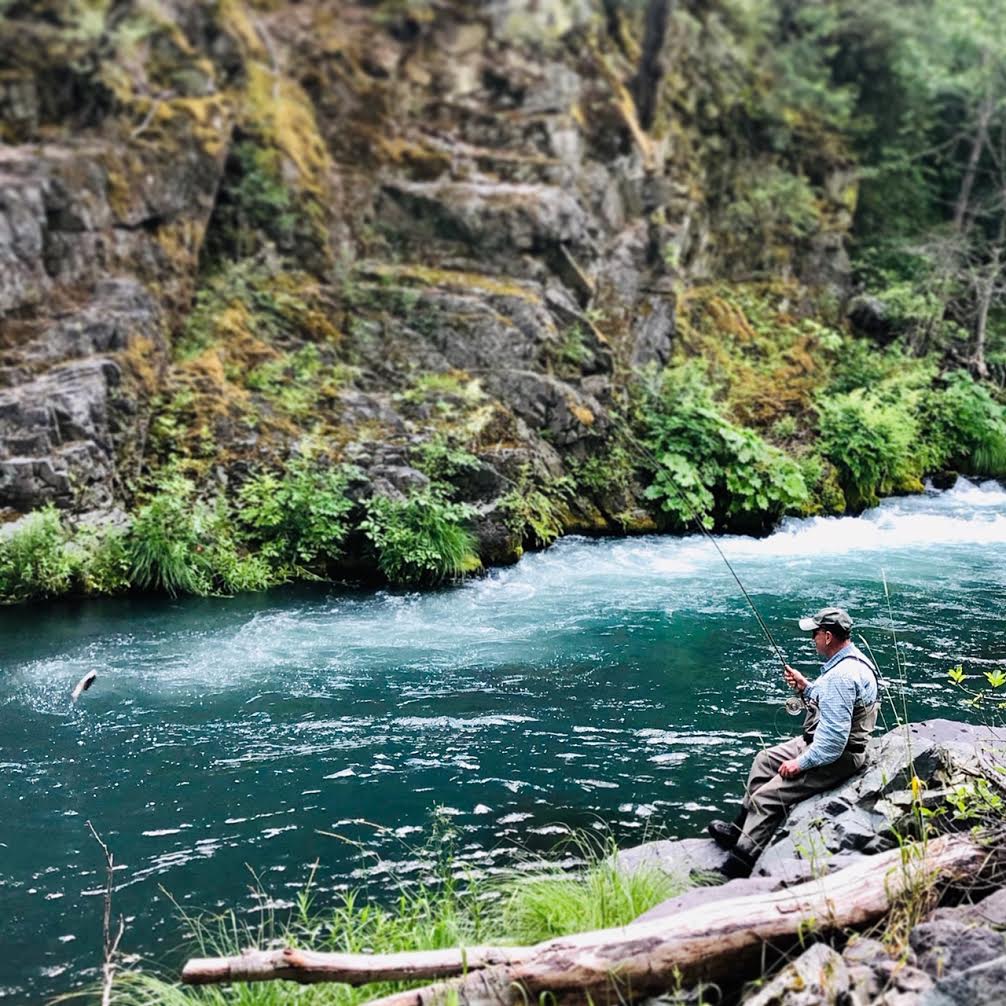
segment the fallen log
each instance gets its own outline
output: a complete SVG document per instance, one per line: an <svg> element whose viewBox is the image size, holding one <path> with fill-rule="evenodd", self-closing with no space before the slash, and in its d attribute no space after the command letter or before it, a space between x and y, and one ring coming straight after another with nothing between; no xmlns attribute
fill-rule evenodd
<svg viewBox="0 0 1006 1006"><path fill-rule="evenodd" d="M935 885L978 876L991 854L967 836L945 836L867 859L835 873L785 890L717 901L667 918L554 939L531 947L496 948L488 947L382 955L313 953L297 950L249 951L237 957L189 960L181 978L189 984L287 979L302 983L334 981L357 985L375 981L457 977L445 982L397 993L376 1001L374 1006L432 1006L449 1003L461 1006L511 1006L548 992L565 1001L623 1002L644 994L664 991L678 980L687 985L730 977L739 955L767 942L868 924L884 916L898 901Z"/></svg>

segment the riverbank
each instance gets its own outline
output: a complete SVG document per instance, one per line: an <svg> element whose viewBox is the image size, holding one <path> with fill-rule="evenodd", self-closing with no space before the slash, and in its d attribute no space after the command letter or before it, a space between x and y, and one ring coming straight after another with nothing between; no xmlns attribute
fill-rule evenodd
<svg viewBox="0 0 1006 1006"><path fill-rule="evenodd" d="M996 927L1006 924L1006 888L999 889L1001 870L993 865L1003 825L1002 794L996 767L1006 761L1006 732L939 720L900 726L871 742L866 769L847 783L798 805L757 863L752 879L694 887L696 876L711 878L726 855L705 837L656 842L618 852L587 837L566 846L563 865L495 879L457 873L448 827L427 850L434 872L405 887L394 910L358 903L352 895L332 913L313 914L307 891L288 922L234 933L235 917L197 925L196 956L232 957L229 966L247 970L250 958L233 956L255 948L294 946L305 950L358 955L361 967L372 955L413 953L417 971L425 950L482 947L523 947L594 930L607 930L610 961L595 976L585 957L580 964L585 986L609 968L621 974L621 1000L662 994L674 1002L723 1002L762 1006L822 1006L846 999L876 1006L960 1003L988 1006L998 1003L998 976L1006 972L1006 942ZM757 917L759 903L778 901L780 891L793 902L826 891L825 877L841 878L890 859L888 874L873 881L891 894L884 907L873 907L864 888L857 901L841 900L837 885L828 913L795 915L785 932L772 915L764 941L755 931L742 940L746 916ZM175 979L134 973L120 976L117 1002L138 1006L167 1002L279 1003L287 993L284 983L232 984L220 991L178 989ZM406 982L323 984L297 994L303 1003L350 1006L414 987ZM944 844L937 835L971 829L978 868L928 872L924 859ZM630 953L653 958L630 982L618 960L615 944L633 933L624 926L646 926ZM733 903L735 936L703 951L701 933L723 924ZM677 948L678 969L658 963L660 939L671 940L679 928L692 936ZM462 987L507 965L485 966L474 949L468 956ZM187 965L190 979L203 972L229 973L226 960ZM556 970L569 943L558 942L550 954ZM546 982L524 989L529 996L554 992ZM331 965L349 969L350 959L342 955ZM263 953L262 974L270 973Z"/></svg>

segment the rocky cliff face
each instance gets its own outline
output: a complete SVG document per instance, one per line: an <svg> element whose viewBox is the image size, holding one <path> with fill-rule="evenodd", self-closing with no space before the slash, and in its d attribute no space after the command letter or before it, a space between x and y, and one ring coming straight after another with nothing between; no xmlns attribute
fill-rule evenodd
<svg viewBox="0 0 1006 1006"><path fill-rule="evenodd" d="M483 558L511 560L532 536L507 519L501 500L559 484L612 451L633 384L647 367L665 365L674 349L676 300L699 283L765 271L841 296L848 272L842 245L854 194L840 153L813 150L806 167L816 215L787 240L751 237L730 212L747 179L773 162L771 152L741 127L743 68L724 51L730 28L713 6L505 0L488 3L278 3L39 0L7 4L2 40L0 186L0 503L12 517L51 501L73 513L127 506L144 478L170 460L208 487L233 487L258 466L281 464L306 447L359 466L371 492L402 493L429 480L429 445L468 454L458 491L476 505ZM653 529L630 461L626 477L555 495L566 529Z"/></svg>

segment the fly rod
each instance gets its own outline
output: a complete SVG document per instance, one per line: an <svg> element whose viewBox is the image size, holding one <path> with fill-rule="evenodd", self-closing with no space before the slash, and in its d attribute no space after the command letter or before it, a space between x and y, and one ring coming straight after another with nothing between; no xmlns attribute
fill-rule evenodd
<svg viewBox="0 0 1006 1006"><path fill-rule="evenodd" d="M660 470L664 470L664 475L680 501L684 503L686 509L692 521L701 534L711 543L735 580L745 600L767 640L773 649L784 670L788 667L785 657L739 576L714 537L705 526L696 509L686 495L670 476L667 469L651 451L643 445L630 441L631 446L650 464Z"/></svg>

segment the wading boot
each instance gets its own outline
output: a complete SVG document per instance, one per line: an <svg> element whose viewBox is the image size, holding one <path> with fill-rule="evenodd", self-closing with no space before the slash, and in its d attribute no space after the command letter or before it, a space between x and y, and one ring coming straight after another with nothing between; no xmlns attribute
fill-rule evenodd
<svg viewBox="0 0 1006 1006"><path fill-rule="evenodd" d="M726 850L733 849L742 833L743 826L749 812L742 805L731 823L718 819L711 821L706 830L717 846Z"/></svg>
<svg viewBox="0 0 1006 1006"><path fill-rule="evenodd" d="M758 854L757 850L743 842L734 846L719 871L728 879L748 878L751 874Z"/></svg>

